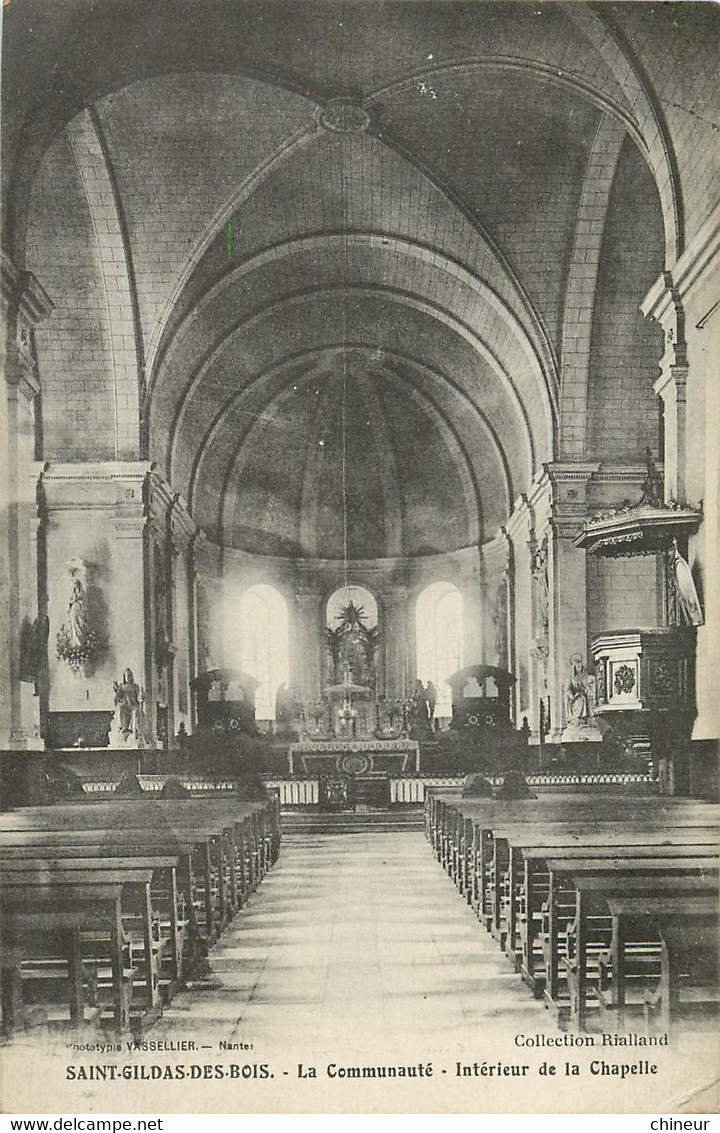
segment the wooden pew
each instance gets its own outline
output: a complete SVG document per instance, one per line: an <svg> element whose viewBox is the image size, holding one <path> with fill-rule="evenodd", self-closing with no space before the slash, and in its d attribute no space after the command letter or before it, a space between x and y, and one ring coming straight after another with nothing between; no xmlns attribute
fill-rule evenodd
<svg viewBox="0 0 720 1133"><path fill-rule="evenodd" d="M43 808L24 808L0 816L0 831L75 829L106 828L108 844L118 831L149 827L161 838L164 833L168 839L185 835L192 830L215 837L217 841L211 849L208 867L200 872L209 877L209 891L217 894L217 909L211 909L209 937L226 923L261 880L276 857L279 845L278 806L274 803L251 803L213 799L169 801L141 799L130 803L126 800L57 805Z"/></svg>
<svg viewBox="0 0 720 1133"><path fill-rule="evenodd" d="M630 816L648 813L661 814L680 814L701 806L711 812L718 813L718 805L680 798L662 798L654 796L606 795L579 792L574 794L548 793L536 799L502 800L496 798L464 799L456 793L431 795L427 804L429 819L428 825L436 855L446 869L452 856L451 843L457 815L472 818L514 817L519 821L545 820L592 817L596 815L611 814Z"/></svg>
<svg viewBox="0 0 720 1133"><path fill-rule="evenodd" d="M22 962L33 956L59 957L67 966L68 1007L71 1023L78 1024L83 1020L85 1008L83 958L98 962L98 943L107 954L110 970L110 1006L116 1028L125 1032L130 1024L130 1006L134 973L131 941L125 935L122 919L122 884L105 885L74 885L47 891L24 886L9 886L2 889L2 993L3 1031L10 1035L22 1020Z"/></svg>
<svg viewBox="0 0 720 1133"><path fill-rule="evenodd" d="M518 875L516 863L524 850L533 848L558 849L569 847L583 848L591 845L601 847L610 855L616 847L666 846L674 844L702 846L711 854L718 843L718 830L716 826L677 825L671 828L665 823L659 824L653 820L646 823L636 821L631 831L620 821L598 826L592 832L584 825L555 823L552 834L529 833L526 826L500 827L494 831L492 868L486 878L483 899L483 920L504 949L508 931L508 914L514 906L514 884ZM514 852L511 862L511 847Z"/></svg>
<svg viewBox="0 0 720 1133"><path fill-rule="evenodd" d="M720 909L717 885L708 891L702 892L688 888L681 894L658 896L652 893L628 897L627 893L608 897L608 906L612 920L611 961L614 965L610 1003L615 1009L614 1016L619 1022L623 1019L627 1001L626 946L633 937L658 939L660 968L655 988L646 987L643 1004L646 1026L657 1024L667 1032L681 1015L684 1004L683 991L691 988L702 995L700 1006L712 1006L716 1023L718 1002L718 950L717 945Z"/></svg>
<svg viewBox="0 0 720 1133"><path fill-rule="evenodd" d="M604 953L608 953L613 965L613 988L607 1004L612 1010L614 1024L619 1025L625 1007L627 978L626 951L629 925L644 922L640 932L643 966L654 958L660 963L660 936L648 914L648 906L657 911L675 909L674 918L679 915L678 899L688 899L683 907L688 915L686 929L690 927L690 910L696 897L705 898L712 904L706 914L714 914L714 922L717 927L718 901L717 877L685 877L664 875L624 877L607 874L589 876L573 875L573 884L575 907L573 917L566 929L566 955L561 962L566 974L569 1003L569 1017L571 1024L586 1030L588 1015L588 996L591 960L597 965ZM598 994L599 976L594 991Z"/></svg>
<svg viewBox="0 0 720 1133"><path fill-rule="evenodd" d="M221 856L223 852L222 840L203 831L189 832L185 838L175 837L167 844L159 840L147 828L114 832L109 842L106 830L75 829L39 830L7 831L0 834L0 843L3 855L22 849L49 857L66 854L71 845L86 857L120 856L127 857L157 854L164 856L189 855L190 863L186 885L193 896L190 912L194 946L202 951L213 943L230 911L222 878Z"/></svg>
<svg viewBox="0 0 720 1133"><path fill-rule="evenodd" d="M634 820L638 818L651 817L658 821L663 817L676 819L697 817L701 808L702 820L720 821L720 808L711 803L698 803L691 800L628 796L566 795L549 794L540 799L503 801L498 799L464 800L455 796L436 796L431 805L434 849L438 858L476 909L479 904L478 880L492 856L492 830L502 823L538 824L542 829L553 823L571 820L581 822Z"/></svg>
<svg viewBox="0 0 720 1133"><path fill-rule="evenodd" d="M0 816L0 838L23 831L96 831L99 840L103 832L105 845L112 850L116 844L125 848L133 841L140 847L143 831L152 831L153 840L171 847L192 837L197 843L199 889L203 890L203 931L211 941L237 910L247 893L260 879L259 854L250 825L258 804L236 804L230 813L225 813L224 805L214 807L211 800L203 800L199 807L190 802L158 802L139 800L137 805L121 801L105 803L77 804L20 810Z"/></svg>
<svg viewBox="0 0 720 1133"><path fill-rule="evenodd" d="M679 878L693 877L690 887L705 893L708 886L718 886L718 823L720 807L692 800L600 796L552 798L500 802L496 799L462 800L455 795L431 799L428 808L428 833L437 856L464 895L471 902L536 993L544 991L555 1007L559 997L557 923L541 942L547 972L538 973L536 964L539 921L545 895L552 894L553 876L557 889L559 865L567 872L576 861L579 875L594 876L589 891L608 870L617 878L629 877L628 887L638 892L675 892ZM580 1018L585 1010L584 994L577 996L574 968L563 964ZM559 923L558 901L547 901ZM566 909L565 928L571 919Z"/></svg>
<svg viewBox="0 0 720 1133"><path fill-rule="evenodd" d="M561 868L552 868L549 864L554 859L547 857L550 875L548 898L543 908L543 922L541 932L541 942L546 978L543 991L546 1004L562 1017L568 1013L568 1003L561 975L567 975L567 969L562 963L561 943L570 925L576 920L578 913L577 885L582 883L573 878L574 861L560 858ZM657 883L657 874L711 878L710 884L714 884L714 874L718 866L717 852L711 857L712 871L697 866L700 859L691 855L681 857L684 847L680 845L673 856L663 858L664 848L659 848L653 862L660 862L660 871L652 871L639 865L634 872L638 875L644 873L650 886ZM612 883L619 875L612 868L612 858L605 863L598 855L589 876L603 876ZM649 848L640 848L634 859L639 863L650 853ZM628 875L634 873L630 859L624 871ZM587 871L575 871L576 877L588 876Z"/></svg>
<svg viewBox="0 0 720 1133"><path fill-rule="evenodd" d="M704 846L616 847L609 858L605 847L582 846L562 849L542 847L531 849L525 848L522 853L525 876L523 890L517 896L515 949L521 976L536 996L542 995L546 981L546 954L551 946L543 947L541 937L542 916L552 905L552 925L557 925L558 915L550 896L552 891L555 903L559 902L561 893L572 886L571 875L604 874L608 871L614 875L652 875L658 873L669 877L708 876L720 880L718 855L712 856ZM559 856L548 857L548 853Z"/></svg>
<svg viewBox="0 0 720 1133"><path fill-rule="evenodd" d="M525 861L533 850L562 846L580 853L588 846L595 844L603 848L624 846L631 852L639 843L646 847L696 844L710 852L717 846L720 827L697 825L694 819L662 819L648 818L635 822L632 831L620 820L596 824L586 837L586 828L572 823L554 823L552 838L541 831L534 835L516 827L500 827L493 832L493 867L487 882L487 905L492 912L491 928L511 957L519 955L516 917L520 905L519 894L528 895Z"/></svg>
<svg viewBox="0 0 720 1133"><path fill-rule="evenodd" d="M142 857L77 857L77 847L72 847L73 855L51 858L38 856L35 850L30 855L6 857L0 853L3 877L7 880L17 879L17 883L43 884L50 881L57 882L63 875L81 884L85 877L88 883L98 883L99 878L111 871L114 877L131 882L137 882L150 872L150 901L153 923L158 922L161 945L159 952L159 965L156 978L166 1000L170 999L181 982L183 975L189 924L186 909L192 894L178 884L178 869L183 867L183 855L167 856L157 855Z"/></svg>
<svg viewBox="0 0 720 1133"><path fill-rule="evenodd" d="M121 886L121 915L123 931L133 944L133 964L137 971L133 986L134 1002L145 1016L155 1016L161 1003L160 978L163 955L170 946L170 938L162 939L158 919L153 908L150 890L153 873L151 869L118 870L107 868L81 871L61 869L56 871L41 869L17 871L4 867L0 884L0 908L17 906L23 892L32 899L70 909L74 906L73 894L80 891L89 893L96 887Z"/></svg>
<svg viewBox="0 0 720 1133"><path fill-rule="evenodd" d="M202 946L210 944L277 857L280 834L278 801L251 803L235 800L131 800L18 809L0 816L0 856L9 882L20 881L36 894L50 887L60 894L66 886L80 886L80 878L97 892L110 877L122 879L126 898L147 882L146 899L150 891L150 879L162 877L167 896L166 922L169 941L170 981L160 980L152 970L142 977L151 999L157 999L157 987L176 983L182 974L182 937L186 926L180 912L180 897L187 898L189 936ZM148 927L154 925L151 899L139 902L144 941L138 959L151 958L159 951ZM142 870L152 871L142 878Z"/></svg>

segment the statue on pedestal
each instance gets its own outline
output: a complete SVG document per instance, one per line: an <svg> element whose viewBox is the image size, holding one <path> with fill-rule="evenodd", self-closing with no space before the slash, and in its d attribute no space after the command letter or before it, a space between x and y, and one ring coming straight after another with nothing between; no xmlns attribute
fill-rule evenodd
<svg viewBox="0 0 720 1133"><path fill-rule="evenodd" d="M597 726L593 712L595 701L595 678L587 672L584 660L580 653L573 653L570 658L570 674L563 687L563 695L566 723L561 738L562 742L602 742L602 735Z"/></svg>
<svg viewBox="0 0 720 1133"><path fill-rule="evenodd" d="M144 702L144 691L135 680L132 670L128 668L123 672L122 680L113 682L115 714L110 734L110 747L144 748L146 744Z"/></svg>
<svg viewBox="0 0 720 1133"><path fill-rule="evenodd" d="M56 656L67 663L76 675L84 673L88 676L89 668L100 656L104 649L103 635L97 624L97 607L95 613L95 617L91 619L87 586L88 564L79 559L72 559L66 564L72 581L72 587L67 609L66 621L62 624L56 636Z"/></svg>

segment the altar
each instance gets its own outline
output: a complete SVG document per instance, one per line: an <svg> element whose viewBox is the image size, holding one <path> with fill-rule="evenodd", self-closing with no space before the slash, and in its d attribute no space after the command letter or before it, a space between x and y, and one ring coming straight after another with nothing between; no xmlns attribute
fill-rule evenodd
<svg viewBox="0 0 720 1133"><path fill-rule="evenodd" d="M290 774L337 774L361 777L365 775L416 772L420 772L420 750L418 742L403 736L391 739L354 740L339 738L320 740L304 739L288 746L288 764Z"/></svg>

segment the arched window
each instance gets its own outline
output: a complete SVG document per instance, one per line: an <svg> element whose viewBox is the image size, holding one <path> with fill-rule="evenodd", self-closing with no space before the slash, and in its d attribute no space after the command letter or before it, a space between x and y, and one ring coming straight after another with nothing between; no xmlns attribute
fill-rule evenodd
<svg viewBox="0 0 720 1133"><path fill-rule="evenodd" d="M256 694L256 718L260 720L274 720L277 691L280 684L289 682L289 634L287 604L281 594L273 587L263 584L256 584L244 592L240 605L240 643L241 666L242 670L260 682Z"/></svg>
<svg viewBox="0 0 720 1133"><path fill-rule="evenodd" d="M463 666L463 604L462 595L452 583L438 582L430 585L419 595L416 608L416 639L417 675L425 684L429 679L435 684L437 695L435 717L447 717L451 715L451 688L445 683L448 676Z"/></svg>

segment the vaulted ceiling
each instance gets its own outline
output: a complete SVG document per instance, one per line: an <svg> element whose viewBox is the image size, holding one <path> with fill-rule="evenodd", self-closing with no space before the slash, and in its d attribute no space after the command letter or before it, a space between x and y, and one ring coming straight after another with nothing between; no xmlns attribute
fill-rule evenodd
<svg viewBox="0 0 720 1133"><path fill-rule="evenodd" d="M678 168L668 158L664 121L617 28L588 5L259 2L26 2L24 67L12 54L6 69L6 231L14 257L35 272L56 300L56 310L37 340L54 360L45 397L48 455L72 457L79 430L65 411L78 380L78 338L95 352L82 391L115 408L115 434L104 439L99 415L89 444L102 456L146 456L157 462L212 539L257 553L338 557L345 551L344 483L351 558L449 551L491 537L541 464L560 452L564 361L577 348L579 311L593 300L609 199L618 168L630 172L635 210L616 240L620 248L634 228L646 252L627 295L615 300L612 318L636 318L641 293L684 239ZM97 254L71 257L73 278L68 284L67 251L93 233ZM77 325L77 294L86 297L85 323Z"/></svg>

